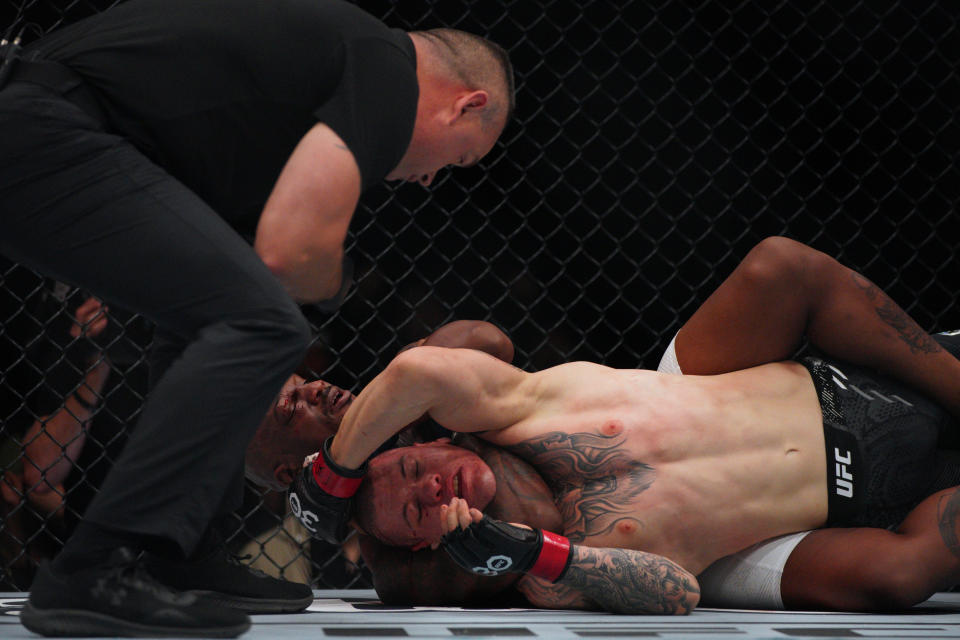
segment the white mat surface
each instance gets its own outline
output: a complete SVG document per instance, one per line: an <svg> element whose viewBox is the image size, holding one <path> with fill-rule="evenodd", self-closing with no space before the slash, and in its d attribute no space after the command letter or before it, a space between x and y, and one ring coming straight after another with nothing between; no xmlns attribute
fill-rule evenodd
<svg viewBox="0 0 960 640"><path fill-rule="evenodd" d="M685 639L727 638L743 640L805 638L955 638L960 639L960 594L939 594L922 605L898 614L874 614L746 611L736 610L700 609L686 617L646 616L624 616L596 613L515 609L503 610L484 610L453 608L396 608L380 604L372 591L316 591L317 599L306 612L294 615L254 616L252 629L241 637L245 640L348 638L352 640L390 638L418 639L467 638L519 638L559 640L648 638ZM0 592L0 640L38 639L19 624L18 613L27 594Z"/></svg>

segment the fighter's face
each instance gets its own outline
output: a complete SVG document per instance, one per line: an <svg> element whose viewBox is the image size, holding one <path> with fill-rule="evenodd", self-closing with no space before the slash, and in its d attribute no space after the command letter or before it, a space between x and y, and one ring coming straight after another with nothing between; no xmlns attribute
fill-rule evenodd
<svg viewBox="0 0 960 640"><path fill-rule="evenodd" d="M358 510L362 525L367 532L384 542L396 546L420 548L439 542L441 537L440 506L449 503L454 496L466 499L469 505L482 510L489 504L496 492L496 480L490 467L474 453L441 440L387 451L371 460L362 492L358 499L363 502Z"/></svg>
<svg viewBox="0 0 960 640"><path fill-rule="evenodd" d="M350 392L320 380L309 382L297 375L293 375L286 382L262 421L246 452L246 466L248 474L252 479L275 490L283 490L290 484L304 457L319 450L324 440L335 433L354 397Z"/></svg>

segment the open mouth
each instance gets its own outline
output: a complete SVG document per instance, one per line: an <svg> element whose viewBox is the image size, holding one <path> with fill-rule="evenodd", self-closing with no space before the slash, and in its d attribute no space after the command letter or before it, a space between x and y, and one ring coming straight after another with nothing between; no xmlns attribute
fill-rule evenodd
<svg viewBox="0 0 960 640"><path fill-rule="evenodd" d="M340 388L331 386L327 394L327 412L331 414L335 414L343 411L352 399L352 394Z"/></svg>
<svg viewBox="0 0 960 640"><path fill-rule="evenodd" d="M452 492L455 497L462 498L464 497L464 490L465 490L462 473L463 473L462 467L454 476L452 480Z"/></svg>

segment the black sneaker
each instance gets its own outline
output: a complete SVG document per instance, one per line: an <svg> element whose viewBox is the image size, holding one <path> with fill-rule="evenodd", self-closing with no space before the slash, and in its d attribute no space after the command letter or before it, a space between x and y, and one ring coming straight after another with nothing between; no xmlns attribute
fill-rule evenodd
<svg viewBox="0 0 960 640"><path fill-rule="evenodd" d="M160 581L176 589L211 600L217 604L254 614L299 612L307 608L313 601L313 592L309 586L272 577L258 570L243 564L222 545L197 559L179 561L147 555L146 567Z"/></svg>
<svg viewBox="0 0 960 640"><path fill-rule="evenodd" d="M21 623L30 631L47 636L195 637L233 638L243 633L250 628L250 618L244 613L201 600L194 595L176 592L158 582L146 572L131 549L119 548L105 563L67 575L55 573L48 562L41 566L34 580L28 603L20 614Z"/></svg>

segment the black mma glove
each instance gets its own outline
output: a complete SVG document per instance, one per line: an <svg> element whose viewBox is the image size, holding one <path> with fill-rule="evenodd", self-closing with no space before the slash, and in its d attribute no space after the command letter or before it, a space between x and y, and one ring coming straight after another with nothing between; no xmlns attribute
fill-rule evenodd
<svg viewBox="0 0 960 640"><path fill-rule="evenodd" d="M450 557L461 567L474 573L487 576L496 576L506 572L516 572L527 573L554 582L563 577L570 563L572 552L570 541L566 537L539 529L526 529L484 516L482 520L473 523L465 529L459 527L443 536L442 545Z"/></svg>
<svg viewBox="0 0 960 640"><path fill-rule="evenodd" d="M360 486L367 467L366 463L356 470L340 467L330 458L329 443L334 437L330 436L324 443L319 454L313 464L302 469L295 479L289 492L288 499L293 514L313 536L333 544L341 544L349 532L347 526L351 516L352 497Z"/></svg>

